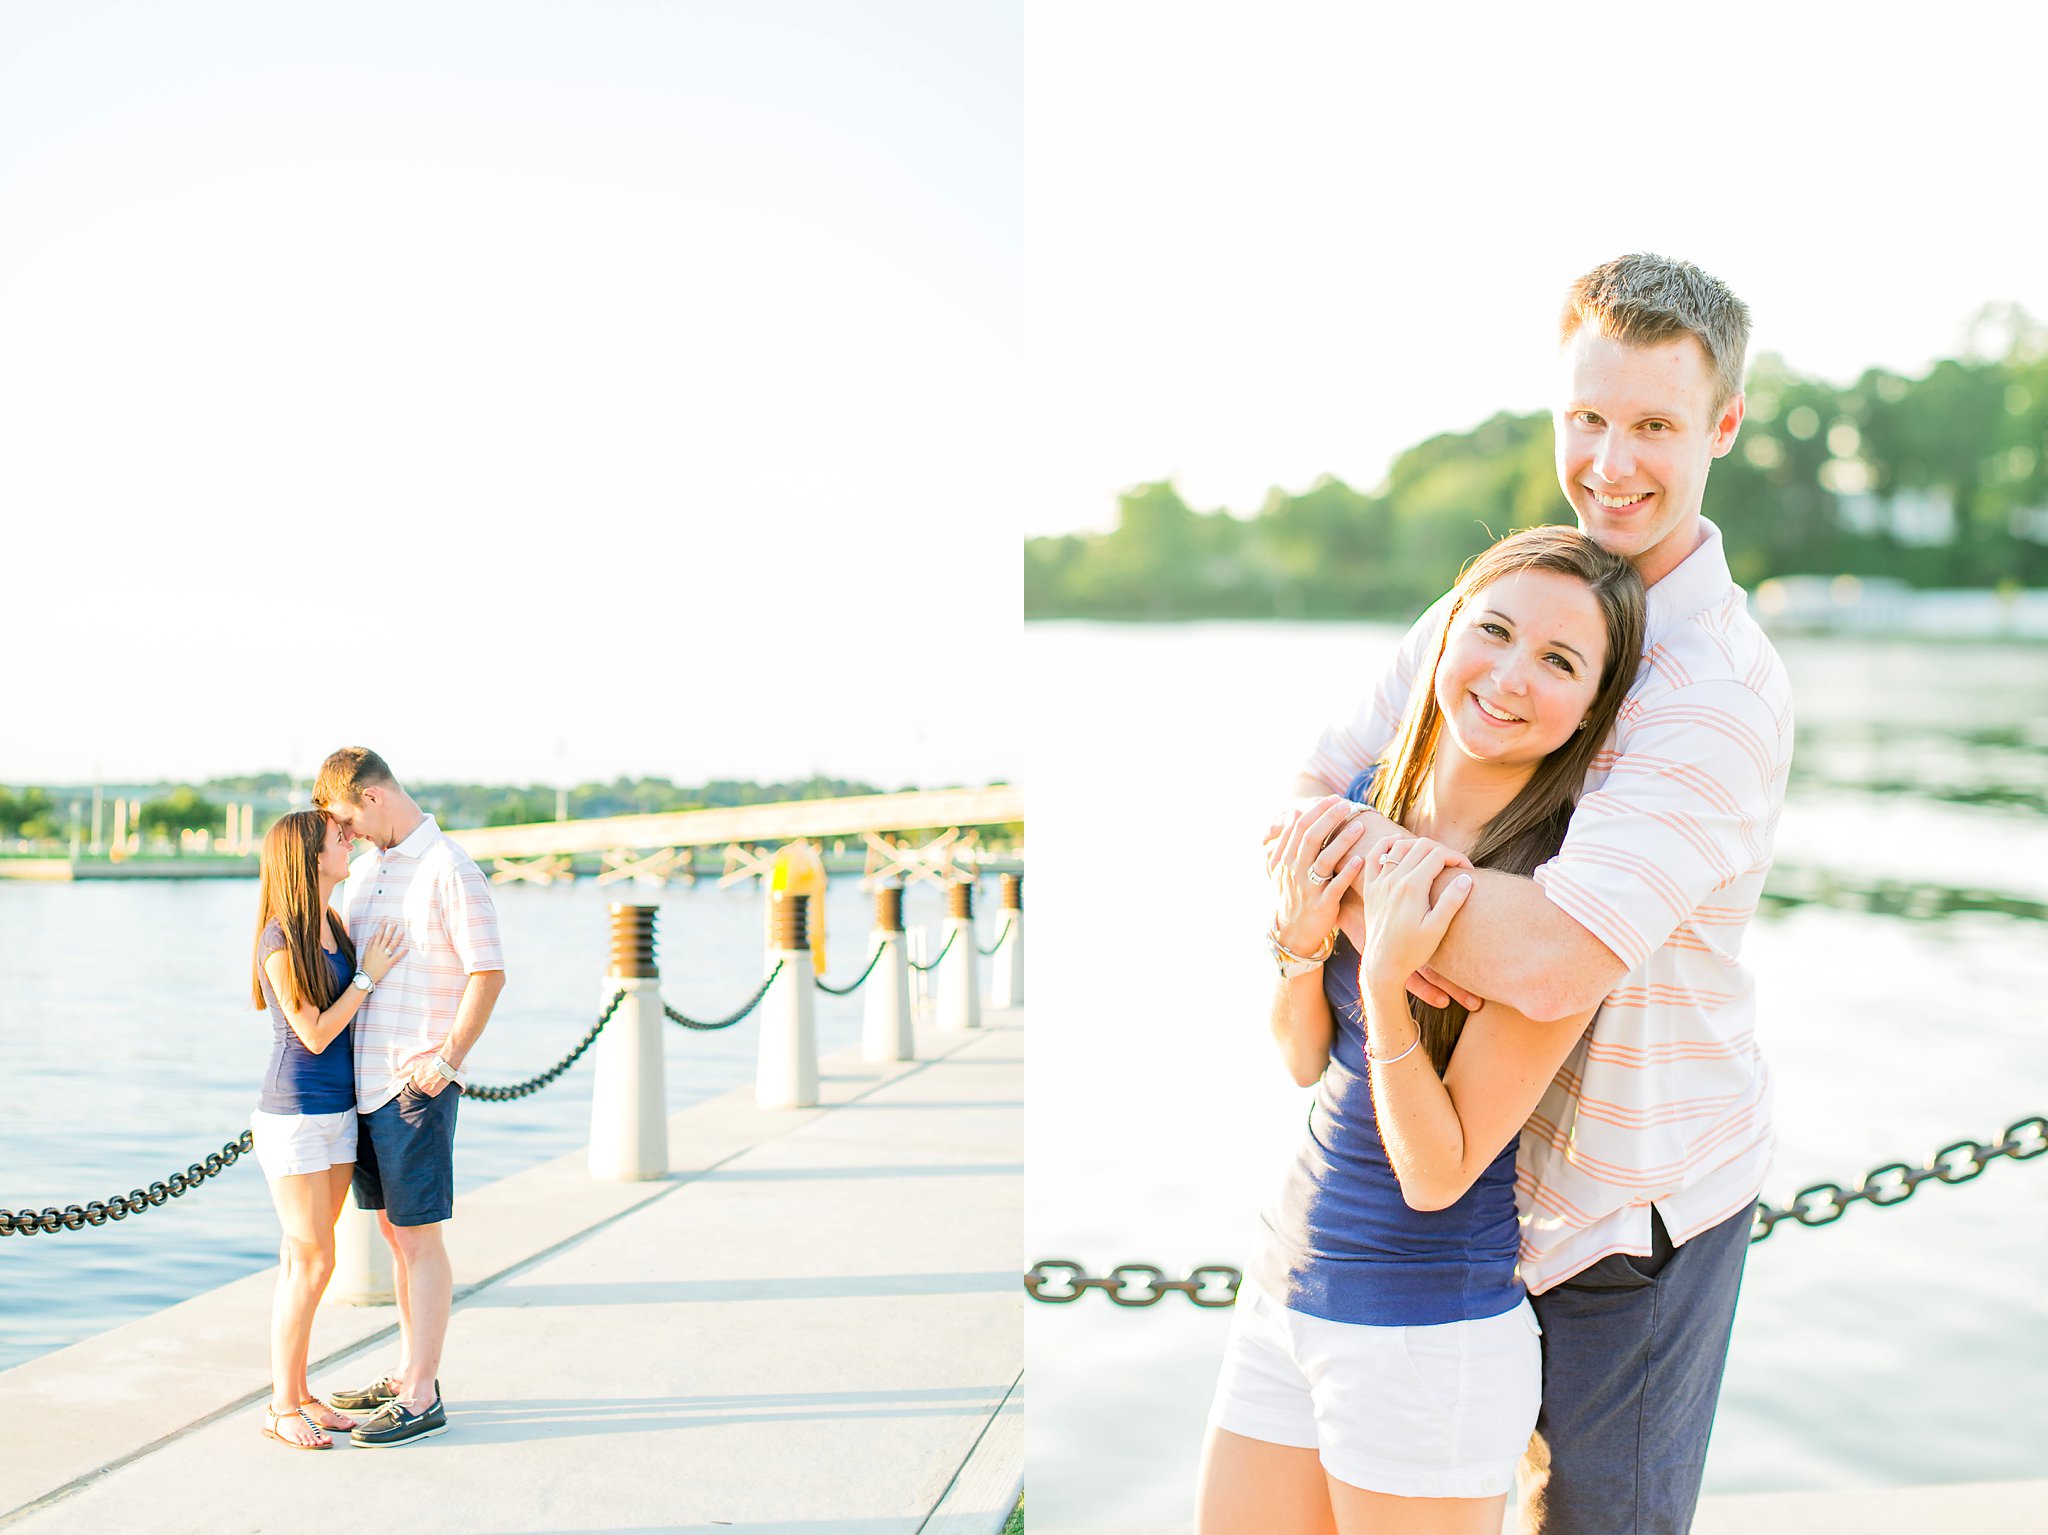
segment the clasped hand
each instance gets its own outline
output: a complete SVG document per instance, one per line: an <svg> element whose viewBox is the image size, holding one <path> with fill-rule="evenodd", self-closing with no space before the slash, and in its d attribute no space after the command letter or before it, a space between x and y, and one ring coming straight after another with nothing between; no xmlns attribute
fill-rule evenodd
<svg viewBox="0 0 2048 1535"><path fill-rule="evenodd" d="M1277 846L1269 845L1269 866L1276 883L1277 906L1275 932L1280 943L1296 954L1313 954L1337 925L1339 902L1362 866L1362 856L1355 851L1368 826L1355 812L1360 808L1337 796L1327 796L1290 812L1281 824Z"/></svg>
<svg viewBox="0 0 2048 1535"><path fill-rule="evenodd" d="M1288 811L1268 827L1266 839L1267 866L1277 885L1276 934L1292 952L1306 954L1317 951L1333 927L1343 931L1362 955L1367 949L1367 925L1359 872L1392 867L1375 861L1397 843L1442 850L1445 866L1472 867L1467 857L1429 839L1412 837L1362 806L1339 796L1324 796ZM1484 999L1462 990L1422 962L1406 977L1406 990L1423 1002L1440 1008L1455 1000L1470 1012L1480 1010ZM1361 845L1367 833L1375 827L1388 828L1374 845ZM1326 884L1312 881L1310 873L1330 875Z"/></svg>
<svg viewBox="0 0 2048 1535"><path fill-rule="evenodd" d="M1366 850L1358 880L1364 930L1360 974L1362 991L1396 984L1412 990L1411 976L1433 956L1451 922L1471 891L1470 874L1459 874L1432 900L1432 884L1448 868L1472 869L1469 858L1431 839L1396 833L1378 839Z"/></svg>

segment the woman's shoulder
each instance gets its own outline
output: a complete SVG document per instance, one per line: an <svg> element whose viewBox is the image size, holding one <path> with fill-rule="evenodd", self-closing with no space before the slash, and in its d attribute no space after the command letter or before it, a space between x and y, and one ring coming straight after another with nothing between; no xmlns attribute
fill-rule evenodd
<svg viewBox="0 0 2048 1535"><path fill-rule="evenodd" d="M286 948L288 941L281 920L273 915L265 925L259 937L258 949L261 956Z"/></svg>

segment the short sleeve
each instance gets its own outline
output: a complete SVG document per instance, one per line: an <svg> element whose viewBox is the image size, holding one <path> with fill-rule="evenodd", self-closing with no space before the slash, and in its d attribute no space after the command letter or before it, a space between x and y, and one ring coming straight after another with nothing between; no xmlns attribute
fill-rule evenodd
<svg viewBox="0 0 2048 1535"><path fill-rule="evenodd" d="M280 921L272 917L263 929L258 942L257 951L259 964L271 954L287 948L287 942Z"/></svg>
<svg viewBox="0 0 2048 1535"><path fill-rule="evenodd" d="M460 960L465 974L504 969L495 905L486 879L474 861L465 856L456 857L438 880L441 912L445 935Z"/></svg>
<svg viewBox="0 0 2048 1535"><path fill-rule="evenodd" d="M1600 788L1580 799L1561 850L1533 876L1551 901L1603 942L1632 970L1643 962L1717 892L1768 869L1789 758L1777 720L1762 696L1738 681L1716 680L1678 689L1626 715L1616 740L1617 758Z"/></svg>
<svg viewBox="0 0 2048 1535"><path fill-rule="evenodd" d="M1304 764L1303 771L1336 793L1379 758L1394 740L1418 678L1430 670L1451 608L1452 594L1446 593L1412 625L1372 691L1364 696L1353 711L1330 722Z"/></svg>

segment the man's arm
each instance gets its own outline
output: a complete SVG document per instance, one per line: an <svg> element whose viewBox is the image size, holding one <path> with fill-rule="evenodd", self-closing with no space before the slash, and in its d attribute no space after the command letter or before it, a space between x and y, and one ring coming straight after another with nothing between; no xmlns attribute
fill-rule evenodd
<svg viewBox="0 0 2048 1535"><path fill-rule="evenodd" d="M1409 980L1409 991L1431 1005L1444 1006L1447 996L1436 987L1454 987L1459 1002L1473 1012L1493 998L1535 1021L1549 1022L1592 1009L1619 981L1629 968L1595 936L1550 901L1536 881L1491 870L1473 870L1474 885L1430 963ZM1353 892L1347 892L1339 912L1339 926L1357 947L1364 944L1363 910ZM1383 832L1400 830L1375 811L1363 810L1379 826L1365 834L1361 845L1370 846ZM1431 900L1441 897L1450 880L1464 870L1451 869L1434 881Z"/></svg>
<svg viewBox="0 0 2048 1535"><path fill-rule="evenodd" d="M1559 854L1529 879L1484 870L1430 964L1445 976L1541 1020L1561 1018L1598 1002L1634 967L1658 949L1714 893L1768 865L1772 833L1783 795L1790 739L1760 692L1727 678L1694 683L1638 708L1602 787L1580 799Z"/></svg>
<svg viewBox="0 0 2048 1535"><path fill-rule="evenodd" d="M467 1056L486 1026L505 982L503 970L488 970L469 973L457 1010L455 1021L436 1052L452 1067L460 1071ZM414 1063L411 1074L413 1087L430 1096L437 1095L448 1083L429 1058Z"/></svg>
<svg viewBox="0 0 2048 1535"><path fill-rule="evenodd" d="M1476 870L1472 890L1429 964L1432 972L1464 990L1501 1001L1531 1019L1546 1023L1590 1011L1619 983L1630 967L1592 933L1553 903L1533 879L1487 870ZM1435 899L1458 870L1440 876L1432 888Z"/></svg>

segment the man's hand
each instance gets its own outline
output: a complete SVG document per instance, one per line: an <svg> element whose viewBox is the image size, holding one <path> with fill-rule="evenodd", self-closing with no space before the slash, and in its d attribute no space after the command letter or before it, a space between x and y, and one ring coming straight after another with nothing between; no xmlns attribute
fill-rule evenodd
<svg viewBox="0 0 2048 1535"><path fill-rule="evenodd" d="M1418 999L1434 1007L1445 1007L1454 1000L1464 1007L1469 1014L1479 1011L1484 1005L1484 999L1457 986L1425 964L1409 975L1405 989Z"/></svg>
<svg viewBox="0 0 2048 1535"><path fill-rule="evenodd" d="M415 1090L428 1097L435 1097L448 1085L449 1079L443 1077L430 1056L414 1061L409 1068L408 1077L410 1084Z"/></svg>

